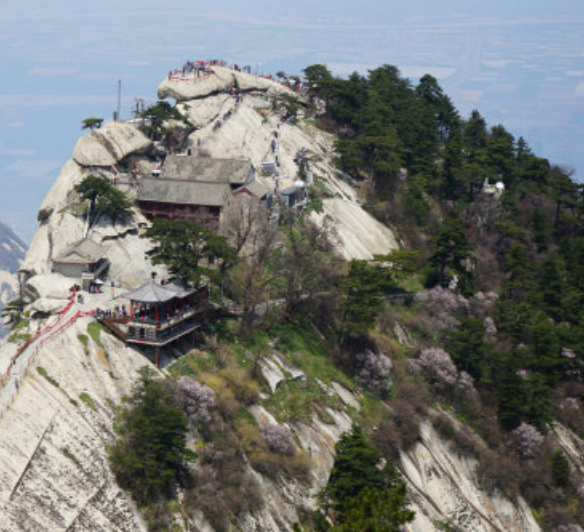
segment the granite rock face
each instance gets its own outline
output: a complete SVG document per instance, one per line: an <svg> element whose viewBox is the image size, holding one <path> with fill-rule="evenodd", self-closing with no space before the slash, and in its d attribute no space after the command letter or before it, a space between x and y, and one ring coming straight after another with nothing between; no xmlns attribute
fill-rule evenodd
<svg viewBox="0 0 584 532"><path fill-rule="evenodd" d="M134 153L144 153L150 148L152 143L144 134L131 124L120 122L110 122L110 123L85 135L79 139L73 151L73 159L82 166L101 166L108 167L119 162L127 156Z"/></svg>
<svg viewBox="0 0 584 532"><path fill-rule="evenodd" d="M9 227L0 222L0 313L8 302L18 297L18 280L17 273L21 262L26 251L25 245ZM9 331L0 320L0 344Z"/></svg>

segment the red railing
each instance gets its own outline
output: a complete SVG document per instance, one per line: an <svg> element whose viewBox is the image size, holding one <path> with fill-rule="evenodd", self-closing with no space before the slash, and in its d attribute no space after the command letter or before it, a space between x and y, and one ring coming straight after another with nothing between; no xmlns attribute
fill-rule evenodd
<svg viewBox="0 0 584 532"><path fill-rule="evenodd" d="M0 380L0 385L5 385L12 368L22 353L35 341L41 336L55 328L59 324L63 317L69 310L74 302L77 290L74 288L72 296L67 304L56 318L52 324L46 326L42 329L38 331L17 348L16 353L11 358L6 371L2 376ZM43 345L44 339L40 345Z"/></svg>

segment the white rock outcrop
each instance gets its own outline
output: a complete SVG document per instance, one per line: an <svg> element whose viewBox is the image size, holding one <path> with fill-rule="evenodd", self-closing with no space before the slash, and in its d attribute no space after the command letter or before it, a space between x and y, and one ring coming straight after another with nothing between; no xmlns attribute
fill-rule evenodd
<svg viewBox="0 0 584 532"><path fill-rule="evenodd" d="M372 259L374 254L386 254L391 251L399 248L396 238L391 230L374 218L357 203L339 198L332 198L323 200L323 213L311 213L312 218L322 224L328 219L332 220L336 238L334 244L337 252L347 260L356 259L361 259L365 260Z"/></svg>
<svg viewBox="0 0 584 532"><path fill-rule="evenodd" d="M421 441L411 450L401 455L400 468L408 485L408 491L413 502L412 508L416 513L415 520L407 527L412 532L432 532L441 530L436 523L449 523L461 530L476 532L540 532L540 528L526 502L521 498L511 501L499 493L490 494L480 488L476 476L476 460L469 458L465 458L454 453L448 442L444 441L428 422L423 422L421 428Z"/></svg>
<svg viewBox="0 0 584 532"><path fill-rule="evenodd" d="M108 167L117 163L129 155L135 153L144 153L151 147L152 143L143 133L131 124L122 122L111 122L106 125L87 134L79 139L73 151L73 159L82 166L101 166Z"/></svg>
<svg viewBox="0 0 584 532"><path fill-rule="evenodd" d="M299 96L287 87L277 82L249 74L235 71L225 67L213 66L210 74L197 78L191 75L179 76L164 79L158 87L158 98L163 99L169 97L181 102L198 99L237 88L243 91L251 91L255 90L280 94L287 94L295 98Z"/></svg>
<svg viewBox="0 0 584 532"><path fill-rule="evenodd" d="M77 336L87 332L88 319L82 319L45 345L30 364L27 378L21 383L12 406L2 412L0 420L0 529L4 532L145 532L146 528L127 495L118 488L108 467L105 446L113 441L111 425L113 403L119 402L123 394L129 392L138 368L150 362L107 335L102 335L108 356L90 340L87 354ZM37 367L43 368L59 387L52 384L38 373Z"/></svg>
<svg viewBox="0 0 584 532"><path fill-rule="evenodd" d="M184 116L186 116L191 124L196 128L202 128L213 122L226 113L233 105L233 99L231 95L227 94L219 94L202 99L184 101L176 106Z"/></svg>

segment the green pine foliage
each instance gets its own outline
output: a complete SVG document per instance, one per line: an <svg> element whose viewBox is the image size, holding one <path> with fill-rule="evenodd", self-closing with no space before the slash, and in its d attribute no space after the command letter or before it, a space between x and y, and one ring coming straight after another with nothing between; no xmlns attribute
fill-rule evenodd
<svg viewBox="0 0 584 532"><path fill-rule="evenodd" d="M343 434L336 445L337 456L327 486L320 495L325 507L335 510L336 525L331 529L335 532L347 532L355 530L377 530L385 532L397 532L402 524L413 520L415 514L407 509L406 494L406 487L394 465L390 461L383 464L381 455L377 449L373 447L360 427L354 423L352 430Z"/></svg>
<svg viewBox="0 0 584 532"><path fill-rule="evenodd" d="M164 101L158 101L153 105L144 110L139 116L147 121L144 130L153 140L157 140L172 132L167 123L172 120L178 121L188 125L188 120L179 110L168 102Z"/></svg>
<svg viewBox="0 0 584 532"><path fill-rule="evenodd" d="M96 223L101 216L106 216L114 223L119 220L126 220L132 218L132 206L130 202L123 193L112 186L107 179L98 176L88 175L82 182L75 186L75 190L82 200L89 202L86 212L88 215L90 225Z"/></svg>
<svg viewBox="0 0 584 532"><path fill-rule="evenodd" d="M215 233L192 221L180 220L155 219L152 225L146 232L144 236L154 242L154 247L147 253L154 264L163 264L167 266L171 274L195 286L200 285L205 278L216 282L226 270L236 262L237 258L235 250L227 241L226 237ZM209 267L200 263L204 260L211 261L216 261L221 265L219 269Z"/></svg>
<svg viewBox="0 0 584 532"><path fill-rule="evenodd" d="M140 375L131 395L125 399L125 403L120 409L115 421L115 428L118 435L118 441L108 449L110 465L120 485L131 492L138 505L145 506L161 498L170 498L174 496L174 489L179 475L185 471L184 464L190 456L185 446L188 427L187 421L180 409L176 406L169 390L164 381L155 379L152 371L145 367L139 371Z"/></svg>
<svg viewBox="0 0 584 532"><path fill-rule="evenodd" d="M342 342L356 338L372 327L383 306L384 300L383 296L396 290L397 286L389 271L374 263L370 264L366 261L354 260L349 264L349 272L341 279L339 289L344 301L341 306L339 332Z"/></svg>

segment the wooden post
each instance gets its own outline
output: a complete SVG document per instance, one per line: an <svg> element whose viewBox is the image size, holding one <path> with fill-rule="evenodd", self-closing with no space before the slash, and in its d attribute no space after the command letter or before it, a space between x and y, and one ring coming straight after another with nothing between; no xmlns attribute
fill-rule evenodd
<svg viewBox="0 0 584 532"><path fill-rule="evenodd" d="M155 346L155 363L157 368L159 368L159 347L157 346Z"/></svg>

